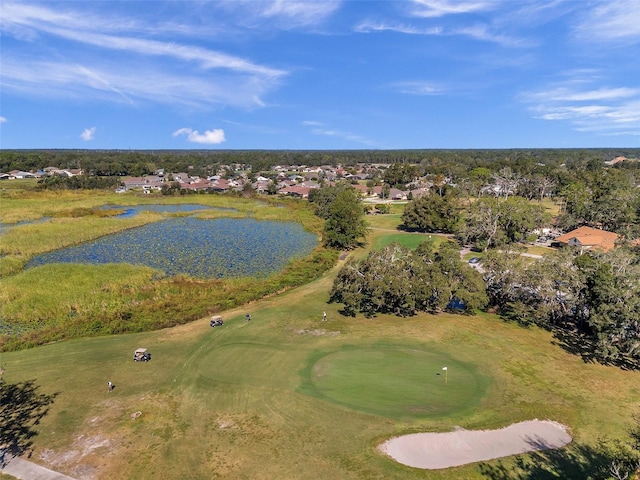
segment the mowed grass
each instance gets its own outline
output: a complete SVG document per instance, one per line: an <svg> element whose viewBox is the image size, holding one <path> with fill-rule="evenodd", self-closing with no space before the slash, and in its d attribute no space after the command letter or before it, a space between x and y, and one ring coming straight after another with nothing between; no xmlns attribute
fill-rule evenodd
<svg viewBox="0 0 640 480"><path fill-rule="evenodd" d="M356 347L346 346L339 350L324 354L309 365L303 390L319 398L334 402L358 410L396 419L410 419L432 417L443 418L466 411L480 404L488 392L489 380L481 375L473 365L458 361L445 353L438 352L435 346L427 347L400 345L375 344L370 346Z"/></svg>
<svg viewBox="0 0 640 480"><path fill-rule="evenodd" d="M60 392L51 410L40 425L32 460L51 465L70 475L91 472L92 478L184 479L237 478L276 479L482 479L478 464L430 472L404 467L379 453L376 446L392 436L423 431L448 431L456 427L471 429L496 428L527 419L551 419L568 425L575 439L567 451L578 456L585 446L594 446L602 435L622 437L631 414L640 407L640 373L588 363L557 346L548 332L504 323L492 315L464 316L423 314L403 319L390 316L345 318L338 314L339 306L326 303L334 272L310 284L223 314L225 326L210 328L206 318L182 326L155 332L75 340L0 355L7 382L35 379L43 392ZM132 354L136 347L148 347L153 359L148 363L133 363ZM450 368L447 385L443 385L442 366ZM108 394L106 381L115 382L115 390ZM570 471L567 478L580 478L580 470ZM356 380L361 390L346 388ZM506 468L515 468L515 460L508 459ZM479 386L475 392L468 385L475 380ZM245 322L244 313L250 312L253 320ZM327 311L328 321L322 323L322 312Z"/></svg>
<svg viewBox="0 0 640 480"><path fill-rule="evenodd" d="M447 241L446 237L433 234L415 233L390 233L372 232L374 233L372 242L374 251L380 249L392 243L397 243L403 246L414 250L420 243L425 242L432 241L435 249L443 242Z"/></svg>

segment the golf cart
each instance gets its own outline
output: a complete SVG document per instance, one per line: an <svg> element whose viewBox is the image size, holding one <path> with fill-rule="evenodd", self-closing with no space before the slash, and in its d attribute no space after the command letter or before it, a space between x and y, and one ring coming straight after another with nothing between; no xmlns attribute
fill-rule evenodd
<svg viewBox="0 0 640 480"><path fill-rule="evenodd" d="M218 315L214 316L212 316L210 320L210 325L211 327L222 326L223 324L222 316Z"/></svg>
<svg viewBox="0 0 640 480"><path fill-rule="evenodd" d="M133 360L137 362L141 361L146 362L150 361L151 357L151 356L150 352L149 354L146 348L139 348L137 349L136 349L133 355Z"/></svg>

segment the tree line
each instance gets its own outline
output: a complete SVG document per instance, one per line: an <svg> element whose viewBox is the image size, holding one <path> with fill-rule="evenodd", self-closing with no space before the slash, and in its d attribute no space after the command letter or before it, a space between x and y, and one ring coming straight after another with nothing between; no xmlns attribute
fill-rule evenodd
<svg viewBox="0 0 640 480"><path fill-rule="evenodd" d="M253 172L268 171L275 165L306 165L310 166L331 165L355 166L359 164L416 165L420 174L443 174L451 176L480 167L487 167L496 171L507 166L517 166L518 172L536 170L540 165L551 166L565 165L569 167L586 165L590 162L600 162L620 156L640 158L640 148L610 148L606 149L464 149L362 150L332 151L294 150L61 150L0 150L0 172L8 172L13 170L34 171L51 166L63 169L79 168L91 175L106 176L141 176L161 168L167 171L180 172L192 171L199 175L207 175L219 165L242 164L250 167Z"/></svg>
<svg viewBox="0 0 640 480"><path fill-rule="evenodd" d="M407 203L402 218L404 227L419 231L456 233L457 237L436 248L428 241L422 243L414 250L395 244L370 253L365 259L348 261L335 277L329 301L343 304L343 314L352 316L358 313L371 317L383 313L408 316L421 312L436 313L446 311L471 314L480 309L495 311L505 319L525 326L534 324L553 331L565 348L591 360L632 368L640 367L640 242L623 237L618 247L610 251L590 250L584 253L570 248L558 250L539 259L521 256L520 242L526 239L532 229L546 224L552 220L541 206L522 197L482 197L471 203L465 213L459 212L459 197L448 187L441 196L435 191ZM336 186L319 189L309 198L316 214L325 219L325 245L331 248L348 249L361 245L366 238L367 230L362 203L354 188L344 182ZM486 251L481 273L460 259L460 247L470 241Z"/></svg>

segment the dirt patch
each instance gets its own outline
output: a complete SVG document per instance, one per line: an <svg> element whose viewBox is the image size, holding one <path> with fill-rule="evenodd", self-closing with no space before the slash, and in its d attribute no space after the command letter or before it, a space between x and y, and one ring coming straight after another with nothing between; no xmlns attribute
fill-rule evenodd
<svg viewBox="0 0 640 480"><path fill-rule="evenodd" d="M295 328L294 333L302 335L306 335L321 336L326 335L331 336L335 336L340 334L340 332L336 331L330 331L323 329L296 329Z"/></svg>

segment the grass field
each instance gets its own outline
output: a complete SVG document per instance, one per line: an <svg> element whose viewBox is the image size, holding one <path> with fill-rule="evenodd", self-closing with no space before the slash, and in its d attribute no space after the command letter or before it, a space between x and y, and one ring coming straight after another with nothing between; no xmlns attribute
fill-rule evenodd
<svg viewBox="0 0 640 480"><path fill-rule="evenodd" d="M510 325L492 316L421 315L403 319L385 316L372 319L340 317L337 305L326 305L333 272L314 283L224 314L225 326L210 329L207 319L161 331L68 341L24 351L1 354L7 382L34 378L44 392L60 392L48 416L42 422L32 458L73 476L88 471L96 478L203 478L343 478L438 479L483 478L477 465L427 472L401 466L378 453L375 446L391 436L420 431L446 431L458 426L466 428L495 428L526 419L552 419L569 425L576 440L567 452L577 455L603 435L622 436L626 422L640 403L640 373L587 363L557 346L547 332ZM131 358L134 348L147 347L153 355L150 363L134 363ZM450 368L447 385L443 385L442 366ZM117 385L112 393L106 392L108 379ZM246 310L253 314L250 323L243 320ZM328 322L322 322L322 310L328 313Z"/></svg>
<svg viewBox="0 0 640 480"><path fill-rule="evenodd" d="M302 392L358 410L396 419L441 418L468 411L480 404L488 392L489 380L478 373L474 365L461 362L443 352L438 352L436 345L428 346L403 344L399 345L378 343L368 346L344 346L338 350L310 357L309 365L305 372Z"/></svg>
<svg viewBox="0 0 640 480"><path fill-rule="evenodd" d="M412 479L454 480L487 478L478 464L428 472L399 465L378 452L377 445L392 436L423 431L448 431L457 427L470 429L499 428L521 420L551 419L569 426L575 442L547 461L551 475L520 478L585 478L589 472L592 449L603 435L622 438L632 414L640 409L640 373L586 362L562 348L549 332L507 323L492 315L465 316L420 314L406 319L383 315L372 319L341 317L340 305L326 304L337 267L312 283L223 313L224 327L209 328L208 318L158 331L72 340L0 355L7 383L35 379L42 392L60 394L39 427L31 460L79 478L122 479ZM370 245L417 236L394 231L398 217L380 215L371 217ZM147 347L153 356L149 363L132 362L132 352L139 347ZM502 460L506 473L518 474L517 458ZM109 394L106 381L112 381L117 387ZM349 255L364 255L366 248ZM442 367L448 367L445 384Z"/></svg>

